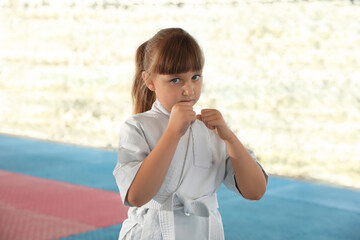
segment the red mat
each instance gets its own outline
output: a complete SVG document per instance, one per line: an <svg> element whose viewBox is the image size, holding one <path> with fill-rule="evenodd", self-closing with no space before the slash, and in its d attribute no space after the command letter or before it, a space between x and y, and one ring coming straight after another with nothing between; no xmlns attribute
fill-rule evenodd
<svg viewBox="0 0 360 240"><path fill-rule="evenodd" d="M118 193L56 181L34 177L0 170L0 239L12 239L43 240L64 237L121 223L127 216L127 208L122 205L120 197Z"/></svg>

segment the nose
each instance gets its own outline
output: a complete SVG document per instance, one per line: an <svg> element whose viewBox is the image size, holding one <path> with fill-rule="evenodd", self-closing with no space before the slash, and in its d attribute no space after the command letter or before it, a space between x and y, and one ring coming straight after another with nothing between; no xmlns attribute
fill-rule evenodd
<svg viewBox="0 0 360 240"><path fill-rule="evenodd" d="M183 95L186 96L192 96L194 93L194 87L192 81L186 81L184 85L183 86Z"/></svg>

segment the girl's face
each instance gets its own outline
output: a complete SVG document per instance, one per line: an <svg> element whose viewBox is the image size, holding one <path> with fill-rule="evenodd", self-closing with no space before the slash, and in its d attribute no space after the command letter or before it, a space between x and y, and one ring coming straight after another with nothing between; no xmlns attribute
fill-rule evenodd
<svg viewBox="0 0 360 240"><path fill-rule="evenodd" d="M202 86L202 71L189 71L184 73L167 75L165 74L156 74L151 76L145 81L150 90L155 91L157 98L164 107L170 112L174 105L180 102L190 102L191 105L194 106L200 98Z"/></svg>

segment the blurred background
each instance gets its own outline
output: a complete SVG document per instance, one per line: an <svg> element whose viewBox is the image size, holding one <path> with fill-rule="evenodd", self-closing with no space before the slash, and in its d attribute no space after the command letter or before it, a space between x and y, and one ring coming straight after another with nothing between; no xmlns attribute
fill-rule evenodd
<svg viewBox="0 0 360 240"><path fill-rule="evenodd" d="M247 147L254 150L263 166L270 174L290 177L339 186L360 189L360 1L242 1L238 0L228 1L185 0L176 2L161 0L126 1L116 0L0 0L0 133L116 150L120 123L132 113L130 91L134 69L134 57L136 48L163 27L182 27L197 39L205 54L204 85L203 94L196 108L213 107L220 109L231 127Z"/></svg>

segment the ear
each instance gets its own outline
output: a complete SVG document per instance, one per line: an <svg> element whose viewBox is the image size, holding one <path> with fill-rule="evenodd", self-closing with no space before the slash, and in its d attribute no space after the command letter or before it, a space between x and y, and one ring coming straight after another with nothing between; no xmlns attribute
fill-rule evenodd
<svg viewBox="0 0 360 240"><path fill-rule="evenodd" d="M142 78L144 81L146 85L151 91L155 91L155 86L151 77L150 74L145 71L143 71L142 74Z"/></svg>

